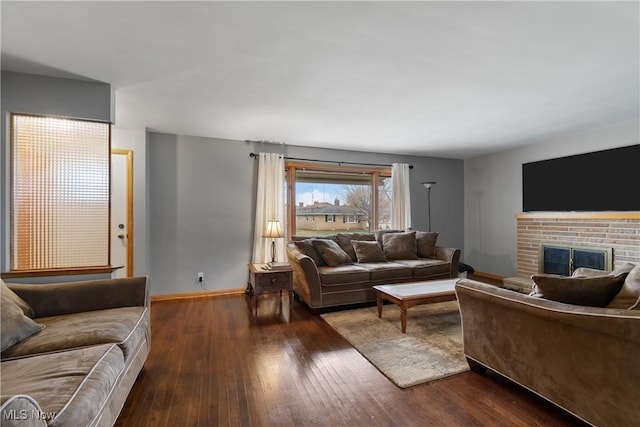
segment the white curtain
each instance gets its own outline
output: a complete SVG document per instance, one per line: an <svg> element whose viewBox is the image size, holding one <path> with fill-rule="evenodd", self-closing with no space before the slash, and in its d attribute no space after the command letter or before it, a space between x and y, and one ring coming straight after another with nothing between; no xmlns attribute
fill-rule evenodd
<svg viewBox="0 0 640 427"><path fill-rule="evenodd" d="M410 187L409 164L392 163L392 204L391 227L394 229L406 229L411 227Z"/></svg>
<svg viewBox="0 0 640 427"><path fill-rule="evenodd" d="M285 231L284 186L284 156L274 153L259 153L258 164L258 176L256 200L256 211L252 263L265 263L271 261L271 249L272 239L262 237L268 220L279 219L281 227ZM276 248L276 262L286 262L287 258L285 251L285 238L275 238Z"/></svg>

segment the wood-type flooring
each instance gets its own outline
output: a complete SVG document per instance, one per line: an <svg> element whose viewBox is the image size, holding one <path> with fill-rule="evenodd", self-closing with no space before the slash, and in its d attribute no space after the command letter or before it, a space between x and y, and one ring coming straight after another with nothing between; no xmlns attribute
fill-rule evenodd
<svg viewBox="0 0 640 427"><path fill-rule="evenodd" d="M153 302L151 311L152 349L144 369L133 388L117 422L120 427L151 426L550 426L585 426L582 422L532 393L494 374L483 375L468 372L402 390L393 384L318 316L311 313L295 298L289 313L289 298L273 293L260 295L257 317L253 313L249 297L240 295Z"/></svg>

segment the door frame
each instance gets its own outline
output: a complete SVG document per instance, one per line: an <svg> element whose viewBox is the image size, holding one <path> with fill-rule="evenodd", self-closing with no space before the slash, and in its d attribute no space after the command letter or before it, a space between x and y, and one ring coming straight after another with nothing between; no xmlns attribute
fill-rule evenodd
<svg viewBox="0 0 640 427"><path fill-rule="evenodd" d="M127 229L127 277L133 277L133 246L134 240L133 227L134 227L133 216L133 150L129 149L111 148L111 155L127 155Z"/></svg>

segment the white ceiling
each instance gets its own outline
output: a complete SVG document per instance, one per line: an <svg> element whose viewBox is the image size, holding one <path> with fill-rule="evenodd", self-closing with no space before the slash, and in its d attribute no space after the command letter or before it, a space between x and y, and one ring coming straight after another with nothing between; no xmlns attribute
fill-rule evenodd
<svg viewBox="0 0 640 427"><path fill-rule="evenodd" d="M640 113L640 2L96 2L1 2L2 69L110 82L116 90L117 126L144 126L165 132L242 140L269 140L295 145L465 158L524 144L556 134L590 130L638 120Z"/></svg>

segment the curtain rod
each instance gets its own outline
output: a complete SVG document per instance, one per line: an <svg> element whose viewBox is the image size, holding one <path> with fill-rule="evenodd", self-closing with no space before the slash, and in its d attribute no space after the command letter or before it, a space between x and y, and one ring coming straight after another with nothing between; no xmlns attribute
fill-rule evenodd
<svg viewBox="0 0 640 427"><path fill-rule="evenodd" d="M356 162L340 161L322 160L301 158L291 157L284 157L285 160L292 160L313 162L326 163L332 163L342 165L353 165L366 166L387 167L391 167L391 165L386 164L364 163ZM252 158L258 158L257 154L252 152L248 155ZM413 169L413 165L409 165L409 169Z"/></svg>

